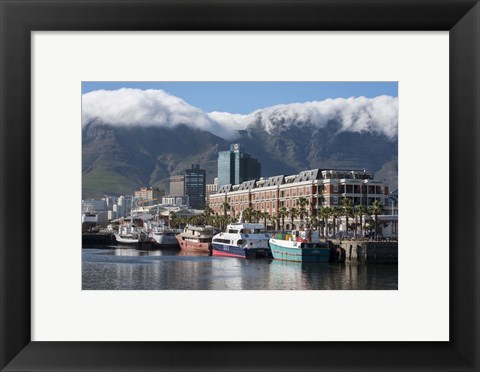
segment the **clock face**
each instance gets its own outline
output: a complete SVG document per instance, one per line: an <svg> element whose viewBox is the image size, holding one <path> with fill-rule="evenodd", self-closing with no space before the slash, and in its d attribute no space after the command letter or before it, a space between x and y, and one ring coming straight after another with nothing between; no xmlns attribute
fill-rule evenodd
<svg viewBox="0 0 480 372"><path fill-rule="evenodd" d="M239 149L239 145L238 144L234 144L234 150L238 150Z"/></svg>

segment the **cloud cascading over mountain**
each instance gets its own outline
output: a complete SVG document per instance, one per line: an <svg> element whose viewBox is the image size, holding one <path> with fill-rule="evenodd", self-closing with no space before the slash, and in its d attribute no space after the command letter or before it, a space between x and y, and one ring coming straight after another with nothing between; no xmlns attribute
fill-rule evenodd
<svg viewBox="0 0 480 372"><path fill-rule="evenodd" d="M207 171L207 182L211 183L217 175L218 152L227 149L234 140L242 143L247 151L261 162L263 177L284 174L294 174L302 170L318 168L363 169L378 173L379 178L388 179L392 190L396 187L398 149L397 145L398 111L398 98L390 96L339 98L313 102L283 104L260 109L246 115L226 112L205 112L162 90L119 89L111 91L99 90L84 94L82 98L82 179L84 197L128 194L139 186L159 186L168 190L169 176L184 173L191 165L197 163Z"/></svg>
<svg viewBox="0 0 480 372"><path fill-rule="evenodd" d="M381 134L390 139L396 139L398 126L398 97L380 96L374 98L358 97L329 99L320 101L279 105L257 110L247 115L222 112L206 113L181 99L162 90L144 90L123 88L118 90L97 90L82 95L82 126L95 122L117 126L132 126L172 128L183 124L195 129L207 131L228 140L236 138L239 131L254 125L260 125L269 133L285 130L292 126L309 126L324 128L331 122L335 123L337 132L349 132Z"/></svg>

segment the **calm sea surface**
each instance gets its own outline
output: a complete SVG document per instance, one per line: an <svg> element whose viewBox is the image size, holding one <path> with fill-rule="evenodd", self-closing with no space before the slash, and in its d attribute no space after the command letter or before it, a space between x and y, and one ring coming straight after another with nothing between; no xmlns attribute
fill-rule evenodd
<svg viewBox="0 0 480 372"><path fill-rule="evenodd" d="M289 262L267 259L243 259L206 256L191 254L187 255L179 250L143 251L127 248L115 249L83 249L82 254L82 285L85 290L237 290L308 290L398 290L398 272L397 265L385 265L306 263Z"/></svg>

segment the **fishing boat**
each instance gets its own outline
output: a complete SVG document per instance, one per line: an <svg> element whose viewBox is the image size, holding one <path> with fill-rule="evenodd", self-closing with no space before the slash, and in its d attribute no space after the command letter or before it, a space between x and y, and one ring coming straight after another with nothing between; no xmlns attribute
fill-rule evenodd
<svg viewBox="0 0 480 372"><path fill-rule="evenodd" d="M268 243L271 236L269 233L264 232L264 224L248 223L234 223L227 225L226 232L222 232L214 236L212 240L212 256L221 256L243 258L268 257L270 256L270 249Z"/></svg>
<svg viewBox="0 0 480 372"><path fill-rule="evenodd" d="M116 241L122 244L136 244L150 241L147 233L141 229L137 228L134 224L129 224L127 225L120 225L118 228L118 232L114 233Z"/></svg>
<svg viewBox="0 0 480 372"><path fill-rule="evenodd" d="M212 239L215 234L214 226L195 226L189 225L184 228L183 232L176 235L176 238L179 244L181 249L185 251L196 252L210 253L212 250Z"/></svg>
<svg viewBox="0 0 480 372"><path fill-rule="evenodd" d="M158 248L178 248L178 243L175 236L176 236L177 231L168 227L161 221L157 221L155 222L151 222L145 223L145 227L148 234Z"/></svg>
<svg viewBox="0 0 480 372"><path fill-rule="evenodd" d="M320 242L318 231L314 231L307 229L302 230L294 230L288 234L275 234L269 241L271 252L274 259L290 261L305 262L329 262L331 249L330 242Z"/></svg>

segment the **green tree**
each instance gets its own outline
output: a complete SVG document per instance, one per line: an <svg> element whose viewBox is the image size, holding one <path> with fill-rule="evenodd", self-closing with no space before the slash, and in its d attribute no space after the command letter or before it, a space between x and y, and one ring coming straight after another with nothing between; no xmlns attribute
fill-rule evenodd
<svg viewBox="0 0 480 372"><path fill-rule="evenodd" d="M280 207L278 211L278 215L281 220L281 223L282 233L284 233L284 222L285 218L288 214L288 210L284 207Z"/></svg>
<svg viewBox="0 0 480 372"><path fill-rule="evenodd" d="M227 211L229 211L231 206L230 205L227 201L221 203L221 207L223 210L225 218L227 215Z"/></svg>
<svg viewBox="0 0 480 372"><path fill-rule="evenodd" d="M303 227L303 224L304 216L307 214L306 207L308 204L308 202L306 198L305 197L301 197L297 199L297 205L299 205L297 212L300 219L300 226Z"/></svg>
<svg viewBox="0 0 480 372"><path fill-rule="evenodd" d="M255 223L259 223L259 221L261 218L261 212L258 210L253 210L252 214L252 218Z"/></svg>
<svg viewBox="0 0 480 372"><path fill-rule="evenodd" d="M382 210L382 206L381 202L377 199L372 203L372 205L369 209L369 213L370 215L374 215L375 228L374 229L375 240L378 240L378 215L381 214Z"/></svg>
<svg viewBox="0 0 480 372"><path fill-rule="evenodd" d="M331 212L332 212L331 208L327 206L323 206L320 210L319 213L321 220L322 218L322 223L323 235L326 239L327 235L327 230L326 232L328 220L331 216Z"/></svg>
<svg viewBox="0 0 480 372"><path fill-rule="evenodd" d="M298 214L298 212L296 208L292 207L288 212L291 219L292 225L292 230L295 229L295 223L294 221Z"/></svg>
<svg viewBox="0 0 480 372"><path fill-rule="evenodd" d="M337 227L337 220L341 215L342 217L342 210L337 206L333 206L335 207L331 207L331 214L330 214L333 219L334 235L335 236L338 230Z"/></svg>
<svg viewBox="0 0 480 372"><path fill-rule="evenodd" d="M243 211L243 219L247 222L251 222L252 220L253 210L250 206Z"/></svg>
<svg viewBox="0 0 480 372"><path fill-rule="evenodd" d="M355 214L359 217L360 231L361 237L363 237L363 216L367 214L367 208L362 204L356 208Z"/></svg>
<svg viewBox="0 0 480 372"><path fill-rule="evenodd" d="M221 216L216 215L214 216L213 217L212 222L213 226L217 228L221 228L221 223L220 218Z"/></svg>
<svg viewBox="0 0 480 372"><path fill-rule="evenodd" d="M221 220L222 222L222 228L224 228L227 226L225 225L227 222L227 211L229 211L231 206L230 205L227 201L221 203L221 207L223 210L223 217L225 217Z"/></svg>
<svg viewBox="0 0 480 372"><path fill-rule="evenodd" d="M206 206L204 210L203 215L207 218L211 217L213 213L213 210L208 206Z"/></svg>
<svg viewBox="0 0 480 372"><path fill-rule="evenodd" d="M267 229L267 219L270 217L268 213L266 212L260 212L260 218L264 219L263 220L264 228Z"/></svg>
<svg viewBox="0 0 480 372"><path fill-rule="evenodd" d="M274 230L277 231L279 230L279 225L278 227L279 221L279 217L275 216L270 216L270 220L273 222L274 226Z"/></svg>
<svg viewBox="0 0 480 372"><path fill-rule="evenodd" d="M349 218L354 216L353 215L352 203L351 199L347 198L343 198L341 202L342 215L345 216L346 220L346 232L348 236L349 222Z"/></svg>
<svg viewBox="0 0 480 372"><path fill-rule="evenodd" d="M313 216L310 220L310 223L313 228L318 229L319 224L319 220L317 216ZM308 221L307 223L307 228L308 226Z"/></svg>

